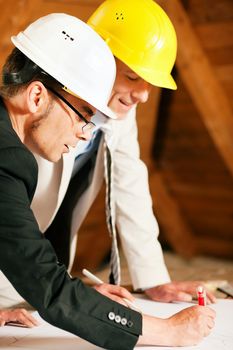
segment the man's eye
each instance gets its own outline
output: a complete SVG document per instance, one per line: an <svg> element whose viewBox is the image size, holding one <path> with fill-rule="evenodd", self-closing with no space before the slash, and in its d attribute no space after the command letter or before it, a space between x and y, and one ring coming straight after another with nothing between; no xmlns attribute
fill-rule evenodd
<svg viewBox="0 0 233 350"><path fill-rule="evenodd" d="M128 74L127 78L132 81L136 81L140 78L137 76L129 76Z"/></svg>

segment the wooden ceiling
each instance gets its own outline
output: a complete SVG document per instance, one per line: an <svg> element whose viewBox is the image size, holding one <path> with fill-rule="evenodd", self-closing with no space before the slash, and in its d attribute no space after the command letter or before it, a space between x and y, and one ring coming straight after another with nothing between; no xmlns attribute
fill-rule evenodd
<svg viewBox="0 0 233 350"><path fill-rule="evenodd" d="M184 256L191 256L195 254L205 254L233 258L233 34L233 2L228 0L219 1L199 0L182 1L176 0L168 1L158 0L169 15L173 22L176 29L178 40L178 52L176 64L176 75L178 90L174 94L163 90L160 104L153 152L155 156L154 162L147 158L150 170L151 185L157 216L161 226L164 240L174 249Z"/></svg>

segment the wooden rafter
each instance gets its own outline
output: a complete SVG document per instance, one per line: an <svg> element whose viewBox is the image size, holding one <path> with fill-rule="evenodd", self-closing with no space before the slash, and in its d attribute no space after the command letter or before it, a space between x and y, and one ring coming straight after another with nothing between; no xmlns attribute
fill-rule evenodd
<svg viewBox="0 0 233 350"><path fill-rule="evenodd" d="M192 26L189 18L182 5L180 0L172 0L168 1L162 0L157 1L165 10L171 19L176 29L178 40L178 47L177 66L180 74L190 94L215 145L224 161L226 166L233 176L233 113L231 105L222 86L216 77L215 72L208 60L208 59Z"/></svg>

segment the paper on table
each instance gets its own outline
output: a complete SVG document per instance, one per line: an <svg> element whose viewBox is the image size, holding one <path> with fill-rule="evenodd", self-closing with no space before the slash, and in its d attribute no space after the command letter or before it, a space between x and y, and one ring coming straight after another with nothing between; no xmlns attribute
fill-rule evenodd
<svg viewBox="0 0 233 350"><path fill-rule="evenodd" d="M216 313L216 321L215 326L213 330L209 336L205 338L202 342L195 346L185 347L149 347L137 347L136 350L147 350L151 349L162 350L179 350L183 349L196 350L228 350L233 349L233 300L227 299L218 299L217 303L210 306L211 308L215 309ZM141 299L137 299L136 304L146 313L151 315L155 315L159 317L168 317L177 312L187 307L191 307L190 303L156 303L152 301Z"/></svg>
<svg viewBox="0 0 233 350"><path fill-rule="evenodd" d="M0 327L0 350L18 350L22 349L27 350L72 350L76 349L89 350L101 349L67 332L52 326L40 319L38 313L34 313L34 316L41 320L41 326L30 329L14 327ZM217 313L216 324L213 332L198 345L191 347L172 347L172 350L179 350L183 349L196 350L211 350L215 349L222 350L226 350L233 349L233 300L219 300L217 304L210 306L215 309ZM190 306L190 303L169 303L169 304L153 302L142 298L137 298L136 303L145 313L158 316L159 317L167 317L182 309ZM137 350L150 350L154 349L159 350L171 350L171 347L145 347L136 347Z"/></svg>
<svg viewBox="0 0 233 350"><path fill-rule="evenodd" d="M53 326L42 320L37 312L33 312L33 316L39 320L40 324L38 327L30 328L22 328L10 326L7 326L0 328L0 350L6 349L11 350L17 350L21 349L30 350L72 350L76 349L89 350L96 350L102 348L97 347L82 339L70 333Z"/></svg>

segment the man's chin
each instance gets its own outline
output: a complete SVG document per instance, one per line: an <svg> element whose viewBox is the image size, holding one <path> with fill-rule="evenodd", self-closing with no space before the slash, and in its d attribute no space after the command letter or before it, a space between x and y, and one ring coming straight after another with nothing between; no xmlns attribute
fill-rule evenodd
<svg viewBox="0 0 233 350"><path fill-rule="evenodd" d="M50 162L55 163L56 163L62 158L63 154L58 154L54 155L55 154L51 155L47 155L43 157Z"/></svg>
<svg viewBox="0 0 233 350"><path fill-rule="evenodd" d="M116 110L112 109L115 114L116 115L118 120L120 120L126 118L129 113L132 109L133 107L131 106L130 108L124 109L126 108L122 109L124 108L119 109L119 108Z"/></svg>

